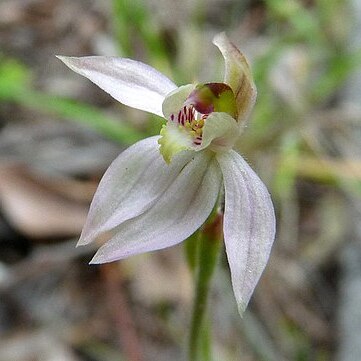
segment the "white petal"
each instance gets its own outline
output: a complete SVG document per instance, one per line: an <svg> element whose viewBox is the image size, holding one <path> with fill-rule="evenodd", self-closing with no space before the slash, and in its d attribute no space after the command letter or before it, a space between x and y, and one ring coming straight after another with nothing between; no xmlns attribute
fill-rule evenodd
<svg viewBox="0 0 361 361"><path fill-rule="evenodd" d="M193 138L190 134L184 127L178 126L171 122L169 122L165 125L163 125L160 134L161 136L158 142L160 145L160 151L165 161L169 164L174 156L180 152L186 150L193 149Z"/></svg>
<svg viewBox="0 0 361 361"><path fill-rule="evenodd" d="M269 257L275 234L275 216L271 198L265 186L256 174L239 154L232 150L217 156L223 175L225 191L224 237L227 255L230 268L233 288L240 313L244 311L265 266Z"/></svg>
<svg viewBox="0 0 361 361"><path fill-rule="evenodd" d="M129 59L112 57L99 56L81 57L68 57L58 56L70 69L86 77L123 104L161 116L163 116L162 109L162 104L166 95L177 88L175 84L165 76L153 68L143 63Z"/></svg>
<svg viewBox="0 0 361 361"><path fill-rule="evenodd" d="M89 243L96 239L99 235L120 225L121 223L142 213L150 207L156 199L160 197L178 175L187 162L191 159L192 155L190 152L183 152L174 158L174 162L170 165L166 164L159 152L159 146L157 142L159 137L155 136L138 142L120 154L112 163L104 175L99 185L91 205L87 220L80 239L77 245L84 245Z"/></svg>
<svg viewBox="0 0 361 361"><path fill-rule="evenodd" d="M173 183L150 209L140 216L126 222L116 229L114 237L98 250L91 263L100 263L109 262L140 253L161 249L180 243L196 231L205 221L211 212L217 199L221 182L221 176L218 165L214 157L204 152L194 153L194 159L187 164Z"/></svg>
<svg viewBox="0 0 361 361"><path fill-rule="evenodd" d="M194 90L195 86L195 84L188 84L179 87L167 95L162 105L163 114L165 119L169 120L171 115L172 114L176 115L183 107L186 100L190 93Z"/></svg>
<svg viewBox="0 0 361 361"><path fill-rule="evenodd" d="M221 151L228 150L233 147L240 134L240 129L235 119L226 113L216 112L212 112L208 117L205 122L203 130L202 143L199 149L203 149L211 145L211 149L215 151Z"/></svg>

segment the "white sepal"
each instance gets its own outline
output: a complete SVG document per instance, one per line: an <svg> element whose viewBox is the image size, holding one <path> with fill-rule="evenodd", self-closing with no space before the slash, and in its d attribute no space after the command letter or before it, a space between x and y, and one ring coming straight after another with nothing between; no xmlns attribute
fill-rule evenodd
<svg viewBox="0 0 361 361"><path fill-rule="evenodd" d="M159 152L159 146L157 142L160 136L154 136L138 142L121 153L112 163L105 173L99 185L92 202L90 208L86 223L83 229L78 245L84 245L93 241L100 235L115 228L125 221L141 214L151 207L154 203L172 183L178 175L181 170L190 160L193 155L188 152L183 152L175 157L171 165L166 164Z"/></svg>
<svg viewBox="0 0 361 361"><path fill-rule="evenodd" d="M191 235L204 223L214 207L219 191L221 180L220 170L215 158L206 152L194 153L194 159L189 162L170 186L157 201L154 205L141 215L126 222L116 229L113 237L98 250L91 263L103 263L117 260L141 253L165 248L180 243Z"/></svg>
<svg viewBox="0 0 361 361"><path fill-rule="evenodd" d="M237 113L237 120L240 125L242 125L247 121L256 100L257 95L257 91L249 65L245 57L232 42L231 43L225 33L220 33L214 37L213 42L220 50L225 60L225 68L224 83L228 84L232 89L236 99Z"/></svg>
<svg viewBox="0 0 361 361"><path fill-rule="evenodd" d="M230 269L233 288L239 311L242 315L246 307L257 283L267 263L275 235L275 217L273 205L269 194L264 184L241 156L233 150L228 152L216 154L221 168L225 189L224 239Z"/></svg>
<svg viewBox="0 0 361 361"><path fill-rule="evenodd" d="M58 56L69 68L81 75L86 77L112 96L114 98L125 105L161 116L163 116L162 109L162 104L167 94L178 87L164 75L148 65L140 62L125 58L99 56L79 57L70 57Z"/></svg>

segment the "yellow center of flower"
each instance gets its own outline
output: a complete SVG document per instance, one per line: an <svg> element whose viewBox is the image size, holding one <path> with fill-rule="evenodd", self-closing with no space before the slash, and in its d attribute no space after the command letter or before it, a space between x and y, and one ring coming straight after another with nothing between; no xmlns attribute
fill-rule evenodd
<svg viewBox="0 0 361 361"><path fill-rule="evenodd" d="M227 84L221 83L208 83L206 84L198 84L194 90L190 93L183 106L177 113L173 113L169 116L171 121L186 130L188 134L192 136L194 145L200 145L202 141L203 128L209 114L213 112L224 112L229 114L234 118L236 115L236 106L234 94L231 88Z"/></svg>
<svg viewBox="0 0 361 361"><path fill-rule="evenodd" d="M180 128L185 129L192 137L195 145L200 145L202 140L203 127L205 123L205 120L208 114L201 114L197 112L192 104L188 106L184 105L182 109L176 114L171 114L170 119L173 123L178 124Z"/></svg>
<svg viewBox="0 0 361 361"><path fill-rule="evenodd" d="M192 149L196 150L202 148L203 136L207 127L207 121L210 116L214 117L216 113L225 113L232 117L236 123L236 103L234 94L231 88L227 85L223 83L209 83L205 84L199 84L184 97L184 91L186 86L180 88L168 97L163 104L163 111L167 116L168 120L167 124L163 126L160 133L161 137L158 141L160 145L160 151L167 163L169 163L174 155L183 150L188 149ZM169 112L169 104L178 105L174 107ZM212 129L215 128L213 123Z"/></svg>

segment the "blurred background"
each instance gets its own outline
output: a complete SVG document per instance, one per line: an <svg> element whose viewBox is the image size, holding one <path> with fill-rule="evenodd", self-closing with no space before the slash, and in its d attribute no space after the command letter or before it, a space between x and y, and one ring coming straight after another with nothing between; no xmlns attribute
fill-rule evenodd
<svg viewBox="0 0 361 361"><path fill-rule="evenodd" d="M214 361L248 361L317 360L358 361L361 357L361 191L361 49L361 2L357 0L185 0L0 0L0 361L183 361L193 290L192 281L181 246L103 266L87 265L95 249L75 247L93 194L101 176L112 160L125 148L141 138L159 133L162 122L160 118L122 106L87 80L72 73L54 55L113 55L133 58L149 64L166 74L179 85L193 82L222 81L224 60L210 39L223 30L250 60L258 90L258 100L248 127L237 147L267 185L273 197L278 219L277 237L270 260L243 319L239 318L231 288L227 263L223 254L213 283L210 306L213 323Z"/></svg>

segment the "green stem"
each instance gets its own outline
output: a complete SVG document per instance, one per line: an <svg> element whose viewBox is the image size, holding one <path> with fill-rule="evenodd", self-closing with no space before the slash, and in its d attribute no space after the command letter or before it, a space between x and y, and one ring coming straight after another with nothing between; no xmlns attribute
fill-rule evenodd
<svg viewBox="0 0 361 361"><path fill-rule="evenodd" d="M207 301L211 280L218 258L219 251L222 243L222 214L214 214L199 232L196 247L198 255L195 284L195 294L189 339L189 361L193 361L210 360L211 355L209 338L210 334L208 328L208 323L205 317L207 305Z"/></svg>

